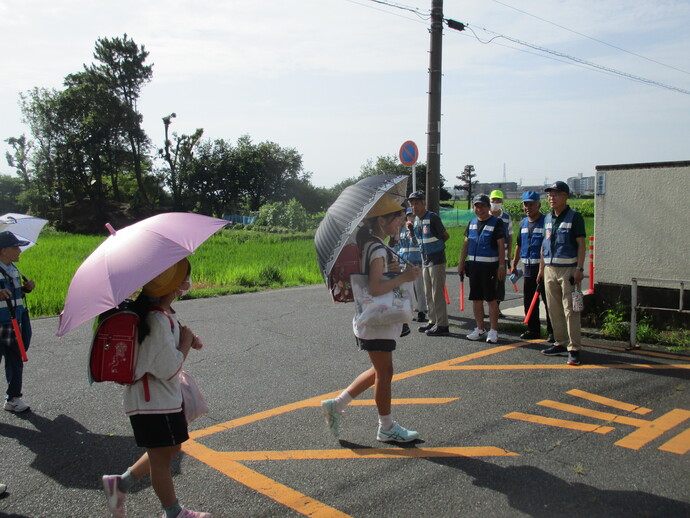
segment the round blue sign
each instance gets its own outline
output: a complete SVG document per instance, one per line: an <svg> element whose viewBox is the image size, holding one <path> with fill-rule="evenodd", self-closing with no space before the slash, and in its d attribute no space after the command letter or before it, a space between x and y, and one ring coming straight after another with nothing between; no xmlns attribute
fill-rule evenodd
<svg viewBox="0 0 690 518"><path fill-rule="evenodd" d="M399 157L402 164L406 166L411 166L415 165L418 159L418 149L416 144L412 141L407 141L402 144L399 153Z"/></svg>

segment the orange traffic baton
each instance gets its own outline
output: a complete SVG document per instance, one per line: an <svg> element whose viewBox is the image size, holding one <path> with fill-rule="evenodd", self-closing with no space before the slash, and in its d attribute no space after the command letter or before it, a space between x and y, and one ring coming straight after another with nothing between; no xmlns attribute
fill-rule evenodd
<svg viewBox="0 0 690 518"><path fill-rule="evenodd" d="M464 311L464 298L465 293L464 286L464 275L460 275L460 308L459 306L460 311Z"/></svg>
<svg viewBox="0 0 690 518"><path fill-rule="evenodd" d="M27 356L20 328L16 318L16 314L14 306L11 304L10 299L5 299L11 316L11 322L21 356L24 362L28 361L28 356Z"/></svg>

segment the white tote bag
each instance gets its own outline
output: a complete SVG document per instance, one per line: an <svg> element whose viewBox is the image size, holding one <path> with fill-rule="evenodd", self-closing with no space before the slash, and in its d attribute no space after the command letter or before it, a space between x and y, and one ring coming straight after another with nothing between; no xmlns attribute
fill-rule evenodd
<svg viewBox="0 0 690 518"><path fill-rule="evenodd" d="M369 276L364 274L352 274L350 277L356 309L355 322L356 326L379 326L411 322L414 316L413 309L416 303L413 282L405 282L395 289L385 294L373 297L368 291ZM390 274L383 274L389 277L395 276Z"/></svg>

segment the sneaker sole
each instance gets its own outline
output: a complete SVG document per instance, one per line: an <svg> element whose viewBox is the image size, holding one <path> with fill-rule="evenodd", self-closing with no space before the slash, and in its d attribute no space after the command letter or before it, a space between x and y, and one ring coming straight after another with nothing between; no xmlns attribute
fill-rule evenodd
<svg viewBox="0 0 690 518"><path fill-rule="evenodd" d="M471 341L478 341L484 339L484 337L487 335L483 334L485 335L481 335L475 338L472 338L468 336L466 336L466 340L467 339Z"/></svg>
<svg viewBox="0 0 690 518"><path fill-rule="evenodd" d="M415 440L419 439L419 436L412 438L404 440L403 439L385 438L379 438L377 435L377 441L385 443L407 443L415 441Z"/></svg>
<svg viewBox="0 0 690 518"><path fill-rule="evenodd" d="M24 408L26 409L19 410L12 408L3 407L4 410L13 413L18 414L26 412L30 410L30 407Z"/></svg>

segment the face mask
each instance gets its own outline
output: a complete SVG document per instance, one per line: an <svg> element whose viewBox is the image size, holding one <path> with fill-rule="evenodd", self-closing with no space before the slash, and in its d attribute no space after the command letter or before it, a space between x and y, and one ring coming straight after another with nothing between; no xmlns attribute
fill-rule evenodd
<svg viewBox="0 0 690 518"><path fill-rule="evenodd" d="M491 203L491 209L492 211L496 211L501 210L502 207L502 203Z"/></svg>
<svg viewBox="0 0 690 518"><path fill-rule="evenodd" d="M192 287L192 283L191 280L187 280L186 282L188 286L186 289L181 289L179 290L180 294L179 296L182 297L188 294Z"/></svg>

